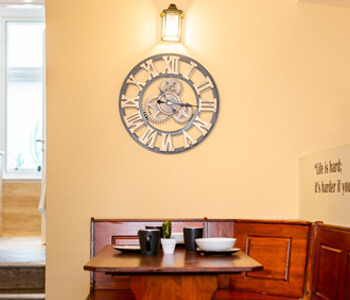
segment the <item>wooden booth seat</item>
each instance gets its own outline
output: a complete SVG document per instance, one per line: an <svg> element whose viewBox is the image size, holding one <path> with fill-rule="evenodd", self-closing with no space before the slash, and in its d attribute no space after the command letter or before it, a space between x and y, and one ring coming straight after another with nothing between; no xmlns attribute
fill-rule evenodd
<svg viewBox="0 0 350 300"><path fill-rule="evenodd" d="M350 228L335 226L319 223L314 223L310 242L311 248L308 264L307 278L304 299L341 300L350 300Z"/></svg>
<svg viewBox="0 0 350 300"><path fill-rule="evenodd" d="M214 296L214 300L233 299L299 299L303 296L308 250L308 240L311 226L311 222L295 221L274 221L252 220L234 220L234 235L237 239L236 246L258 261L263 265L264 269L259 272L230 275L229 281L226 290L217 291Z"/></svg>
<svg viewBox="0 0 350 300"><path fill-rule="evenodd" d="M304 291L300 297L294 298L264 294L270 290L266 289L253 293L248 291L222 290L216 292L214 299L219 300L239 299L240 300L256 300L260 299L269 300L289 299L318 300L350 300L350 228L328 225L321 222L315 222L312 226L309 238L309 246L307 262L307 270ZM263 260L259 260L264 266Z"/></svg>
<svg viewBox="0 0 350 300"><path fill-rule="evenodd" d="M193 219L173 220L173 232L181 232L184 226L203 226L205 237L219 236L238 238L235 247L240 248L263 265L264 269L260 271L219 277L219 284L220 290L216 291L213 300L226 300L230 299L251 300L287 300L297 299L350 300L350 229L322 224L321 222L312 223L301 221L228 220L213 220L205 219ZM160 225L164 220L91 220L91 256L95 255L104 245L113 244L130 244L137 243L137 231L147 225ZM134 298L130 290L129 276L112 276L97 272L91 272L91 290L88 300L130 300Z"/></svg>

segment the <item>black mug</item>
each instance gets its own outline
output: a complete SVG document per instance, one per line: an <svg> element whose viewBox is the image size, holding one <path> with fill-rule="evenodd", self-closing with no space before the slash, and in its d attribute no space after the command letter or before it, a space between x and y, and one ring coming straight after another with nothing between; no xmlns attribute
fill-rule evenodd
<svg viewBox="0 0 350 300"><path fill-rule="evenodd" d="M163 231L162 226L150 225L146 225L145 228L148 229L156 229L160 230L161 238L163 237Z"/></svg>
<svg viewBox="0 0 350 300"><path fill-rule="evenodd" d="M196 250L196 246L195 239L200 238L202 238L203 234L203 228L199 227L184 227L183 229L184 237L185 247L187 251L194 251Z"/></svg>
<svg viewBox="0 0 350 300"><path fill-rule="evenodd" d="M156 229L142 229L138 231L138 233L139 241L142 255L153 256L157 255L159 250L160 242L160 230Z"/></svg>

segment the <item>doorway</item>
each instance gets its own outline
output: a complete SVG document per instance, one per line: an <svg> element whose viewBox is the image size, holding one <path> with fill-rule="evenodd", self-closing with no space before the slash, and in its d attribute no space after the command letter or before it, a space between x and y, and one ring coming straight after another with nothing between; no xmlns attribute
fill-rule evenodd
<svg viewBox="0 0 350 300"><path fill-rule="evenodd" d="M39 199L46 199L42 195L45 189L42 183L45 178L45 18L43 5L21 5L20 0L17 5L0 5L0 106L1 110L0 127L0 149L3 153L3 217L2 236L42 236L43 242L45 241L41 223L45 220L45 204Z"/></svg>

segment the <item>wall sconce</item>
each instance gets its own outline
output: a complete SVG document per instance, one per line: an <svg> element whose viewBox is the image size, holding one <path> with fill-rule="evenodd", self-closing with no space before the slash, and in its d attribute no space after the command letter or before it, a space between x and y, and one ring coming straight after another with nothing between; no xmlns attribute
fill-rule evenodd
<svg viewBox="0 0 350 300"><path fill-rule="evenodd" d="M181 31L181 21L184 16L183 11L177 9L176 5L174 4L170 4L168 8L164 10L163 11L160 16L161 16L162 20L162 31L161 40L164 41L172 41L176 42L180 41Z"/></svg>

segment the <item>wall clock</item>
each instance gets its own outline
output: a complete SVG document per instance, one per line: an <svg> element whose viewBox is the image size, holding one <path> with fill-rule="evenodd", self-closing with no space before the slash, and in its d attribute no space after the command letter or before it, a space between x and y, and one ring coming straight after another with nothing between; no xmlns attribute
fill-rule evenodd
<svg viewBox="0 0 350 300"><path fill-rule="evenodd" d="M198 62L184 55L172 54L160 54L148 58L136 65L125 78L121 90L119 100L119 108L123 124L130 135L138 144L149 150L160 153L177 153L185 151L194 147L203 141L211 131L217 119L219 104L218 90L212 77L206 69Z"/></svg>

